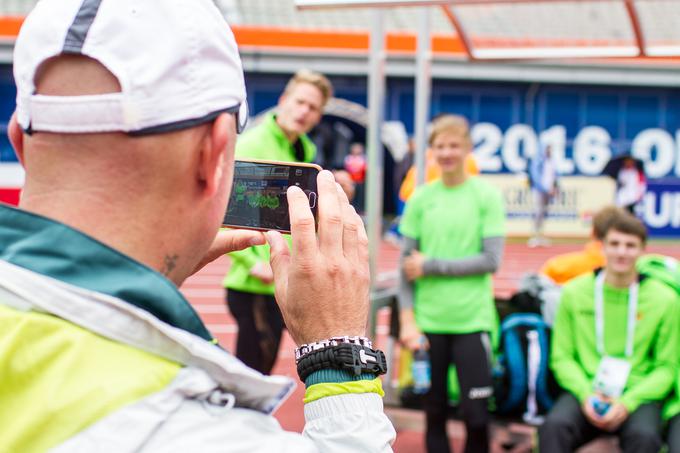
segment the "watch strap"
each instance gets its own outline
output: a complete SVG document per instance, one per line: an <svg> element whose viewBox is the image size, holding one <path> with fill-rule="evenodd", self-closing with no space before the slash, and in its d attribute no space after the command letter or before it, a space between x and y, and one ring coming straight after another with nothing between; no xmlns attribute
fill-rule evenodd
<svg viewBox="0 0 680 453"><path fill-rule="evenodd" d="M359 336L337 336L335 337L331 337L327 339L300 345L300 346L295 349L295 354L296 362L306 355L313 351L323 349L345 343L358 345L367 347L372 349L373 347L371 340L367 337Z"/></svg>
<svg viewBox="0 0 680 453"><path fill-rule="evenodd" d="M386 360L383 352L379 350L375 350L354 344L340 344L340 345L329 347L311 352L299 360L297 366L298 375L304 383L308 376L317 371L327 369L344 370L355 376L359 376L363 373L368 372L378 375L385 374L387 370Z"/></svg>

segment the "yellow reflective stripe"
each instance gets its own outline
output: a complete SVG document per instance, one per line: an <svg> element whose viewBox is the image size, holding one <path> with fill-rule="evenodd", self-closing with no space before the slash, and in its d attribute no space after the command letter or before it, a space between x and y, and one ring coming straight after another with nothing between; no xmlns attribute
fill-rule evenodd
<svg viewBox="0 0 680 453"><path fill-rule="evenodd" d="M321 383L312 385L306 389L305 396L303 402L308 403L312 402L324 397L353 393L376 393L384 398L384 392L382 388L382 382L380 378L370 380L351 381L339 383Z"/></svg>
<svg viewBox="0 0 680 453"><path fill-rule="evenodd" d="M178 364L129 346L110 340L49 314L17 311L0 304L0 411L0 451L29 453L46 451L62 443L102 418L127 405L163 389L174 379L182 366Z"/></svg>

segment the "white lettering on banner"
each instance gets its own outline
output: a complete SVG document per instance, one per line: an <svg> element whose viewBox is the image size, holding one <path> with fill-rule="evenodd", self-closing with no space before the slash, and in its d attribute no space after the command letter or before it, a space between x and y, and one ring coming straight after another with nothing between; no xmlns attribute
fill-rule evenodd
<svg viewBox="0 0 680 453"><path fill-rule="evenodd" d="M669 226L675 228L680 227L680 192L663 192L659 193L649 192L645 194L643 205L643 216L646 224L653 228L664 228ZM657 195L659 198L658 202L659 210L656 209L657 203Z"/></svg>
<svg viewBox="0 0 680 453"><path fill-rule="evenodd" d="M513 172L527 171L527 161L537 153L538 147L538 140L534 131L530 126L523 124L516 124L509 128L506 133L502 149L502 156L507 168Z"/></svg>
<svg viewBox="0 0 680 453"><path fill-rule="evenodd" d="M633 155L646 162L645 171L648 177L653 178L657 178L662 177L673 171L675 154L673 137L667 131L660 129L647 129L638 134L633 141L632 146ZM656 149L656 153L652 152Z"/></svg>
<svg viewBox="0 0 680 453"><path fill-rule="evenodd" d="M472 140L475 145L475 155L481 171L490 172L500 172L502 169L502 161L500 157L496 155L503 142L502 132L499 127L491 123L478 123L472 128L471 135Z"/></svg>
<svg viewBox="0 0 680 453"><path fill-rule="evenodd" d="M587 126L581 129L573 140L571 155L568 155L566 128L562 125L554 125L538 134L531 126L524 124L514 124L503 133L499 127L491 123L478 123L472 129L471 133L478 165L483 172L497 173L505 169L511 172L523 172L528 170L528 161L540 147L551 146L557 170L563 175L580 174L590 176L600 175L612 155L611 145L612 140L608 131L600 126ZM680 176L680 130L675 131L675 135L663 129L652 128L643 130L633 138L631 149L634 155L644 161L647 176L652 179L668 176Z"/></svg>
<svg viewBox="0 0 680 453"><path fill-rule="evenodd" d="M611 157L610 143L611 139L609 134L604 128L597 126L589 126L582 129L577 136L574 143L574 159L579 170L586 175L595 175L600 174L602 170Z"/></svg>

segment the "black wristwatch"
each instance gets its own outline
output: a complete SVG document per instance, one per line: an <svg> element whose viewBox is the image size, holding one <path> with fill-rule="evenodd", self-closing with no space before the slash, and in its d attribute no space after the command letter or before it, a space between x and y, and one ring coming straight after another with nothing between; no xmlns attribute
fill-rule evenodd
<svg viewBox="0 0 680 453"><path fill-rule="evenodd" d="M385 355L382 351L355 344L345 343L317 350L308 353L299 360L297 366L297 371L300 378L304 382L308 376L317 371L325 369L331 369L347 371L355 376L359 376L363 373L373 373L377 375L381 375L387 373L387 367Z"/></svg>

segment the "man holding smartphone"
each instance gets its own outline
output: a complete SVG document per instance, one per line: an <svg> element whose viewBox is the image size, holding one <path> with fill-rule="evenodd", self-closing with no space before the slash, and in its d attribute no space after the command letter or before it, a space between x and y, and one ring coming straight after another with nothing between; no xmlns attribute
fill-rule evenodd
<svg viewBox="0 0 680 453"><path fill-rule="evenodd" d="M263 233L232 231L218 233L231 188L236 137L243 126L245 95L242 69L234 37L212 0L178 0L159 2L132 0L68 0L38 3L25 20L14 47L14 76L17 86L17 108L8 125L9 138L27 175L18 209L0 205L0 450L16 452L145 452L290 451L301 452L388 451L396 433L383 412L379 375L385 372L384 355L365 338L369 284L366 237L360 220L327 171L319 173L318 235L305 194L295 187L288 190L293 242L292 254L278 232L265 233L271 247L276 296L291 334L298 345L298 371L307 386L304 434L285 432L271 415L294 387L292 378L261 375L221 349L177 287L206 262L231 251L266 242Z"/></svg>
<svg viewBox="0 0 680 453"><path fill-rule="evenodd" d="M265 374L269 374L274 366L284 326L283 318L274 298L273 272L270 263L269 245L262 245L231 253L231 266L223 283L226 290L227 304L238 325L236 356L249 366ZM325 105L332 94L332 85L326 77L319 73L307 70L299 70L288 82L279 100L275 112L267 114L260 124L250 129L239 138L236 149L236 157L289 162L312 162L316 154L316 147L306 134L319 123Z"/></svg>

